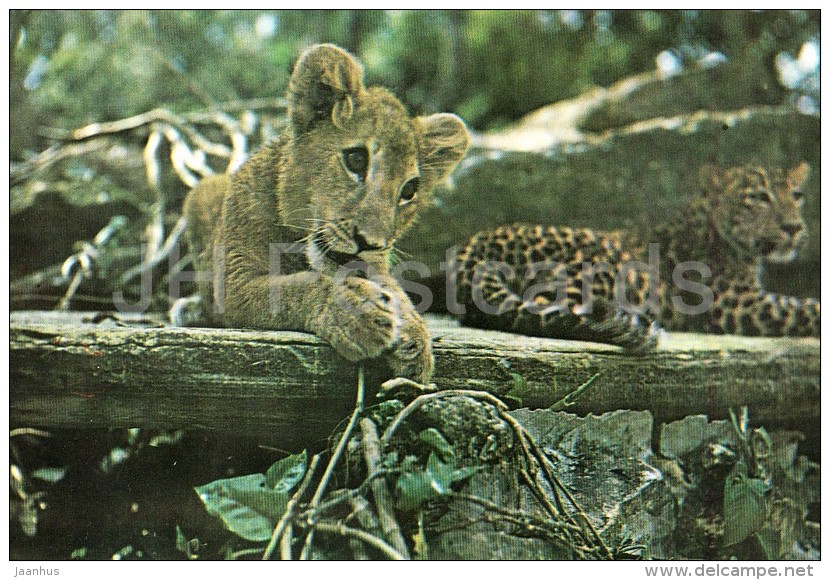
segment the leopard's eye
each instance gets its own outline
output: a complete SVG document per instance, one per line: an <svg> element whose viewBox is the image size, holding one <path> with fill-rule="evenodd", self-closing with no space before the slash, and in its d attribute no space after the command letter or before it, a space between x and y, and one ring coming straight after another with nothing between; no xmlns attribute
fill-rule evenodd
<svg viewBox="0 0 830 580"><path fill-rule="evenodd" d="M746 199L758 203L764 203L768 204L772 202L769 192L765 190L757 190L751 192L746 195Z"/></svg>
<svg viewBox="0 0 830 580"><path fill-rule="evenodd" d="M804 195L803 191L799 190L795 190L791 192L792 197L795 201L799 201L803 200L804 196Z"/></svg>
<svg viewBox="0 0 830 580"><path fill-rule="evenodd" d="M348 170L357 176L362 180L365 179L369 155L367 149L364 147L360 146L358 147L350 148L343 151L343 161Z"/></svg>
<svg viewBox="0 0 830 580"><path fill-rule="evenodd" d="M415 177L406 182L402 187L399 194L399 204L404 205L414 200L416 196L419 184L419 178Z"/></svg>

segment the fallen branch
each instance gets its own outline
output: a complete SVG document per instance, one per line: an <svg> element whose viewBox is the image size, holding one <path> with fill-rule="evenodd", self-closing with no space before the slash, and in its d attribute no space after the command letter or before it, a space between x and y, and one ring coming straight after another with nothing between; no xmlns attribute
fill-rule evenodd
<svg viewBox="0 0 830 580"><path fill-rule="evenodd" d="M105 428L138 427L166 429L196 427L227 432L245 432L267 444L298 449L328 435L353 409L357 368L340 357L318 337L305 333L226 329L122 327L85 322L88 313L12 312L10 322L10 418L12 425L48 428ZM535 338L459 327L443 318L426 317L433 338L437 372L432 380L441 387L465 394L475 388L478 398L508 390L513 383L501 360L524 378L523 406L546 409L595 373L602 373L568 410L578 414L599 413L622 408L650 410L658 423L702 413L714 418L728 418L728 409L748 405L755 420L769 428L800 429L810 438L819 436L820 346L817 339L759 338L668 333L655 353L644 357L628 356L607 345ZM383 382L383 368L371 365L366 370ZM76 392L94 395L80 401ZM380 437L384 446L392 435Z"/></svg>

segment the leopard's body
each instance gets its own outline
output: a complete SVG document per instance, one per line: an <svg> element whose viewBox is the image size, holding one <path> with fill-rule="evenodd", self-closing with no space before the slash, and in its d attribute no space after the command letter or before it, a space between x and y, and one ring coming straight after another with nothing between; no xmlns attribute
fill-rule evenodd
<svg viewBox="0 0 830 580"><path fill-rule="evenodd" d="M600 232L587 229L518 224L476 233L458 255L456 277L461 321L467 325L543 336L609 342L637 352L651 349L656 343L659 329L761 336L820 336L820 301L773 294L764 290L760 281L763 262L790 262L806 239L801 190L809 175L809 167L803 163L791 171L748 166L723 170L707 166L701 173L703 190L679 215L649 232L623 231Z"/></svg>

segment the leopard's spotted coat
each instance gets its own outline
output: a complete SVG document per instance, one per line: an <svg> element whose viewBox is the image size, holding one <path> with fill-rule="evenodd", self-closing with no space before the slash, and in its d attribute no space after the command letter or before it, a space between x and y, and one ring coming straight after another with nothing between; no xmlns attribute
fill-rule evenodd
<svg viewBox="0 0 830 580"><path fill-rule="evenodd" d="M820 301L770 294L760 285L762 263L792 261L807 237L802 213L803 187L810 173L806 162L789 171L749 166L726 169L708 167L701 171L702 192L676 218L654 228L649 234L632 231L599 232L586 229L532 225L510 225L475 234L458 254L456 276L459 303L465 311L459 318L467 325L543 336L608 342L635 351L649 350L656 343L657 329L770 336L820 336ZM688 306L702 305L700 313L688 313Z"/></svg>

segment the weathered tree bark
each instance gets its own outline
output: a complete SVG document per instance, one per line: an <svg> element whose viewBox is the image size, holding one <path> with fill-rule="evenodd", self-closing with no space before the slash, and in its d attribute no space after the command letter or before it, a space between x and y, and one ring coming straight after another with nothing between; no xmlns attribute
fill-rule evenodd
<svg viewBox="0 0 830 580"><path fill-rule="evenodd" d="M138 323L92 322L89 313L13 312L10 325L10 421L12 425L54 428L114 427L201 428L258 437L265 442L295 449L320 443L352 408L358 368L344 360L320 339L304 333L217 329L142 327ZM544 339L462 328L447 320L428 319L435 340L436 370L434 381L441 388L473 388L501 394L522 382L521 405L545 409L599 372L598 376L569 410L581 414L620 409L650 409L658 422L704 412L712 418L728 417L728 409L748 404L754 425L793 427L809 433L819 428L820 368L819 341L814 339L781 339L669 334L658 351L646 357L629 356L607 345ZM369 364L368 386L379 385L383 370Z"/></svg>

